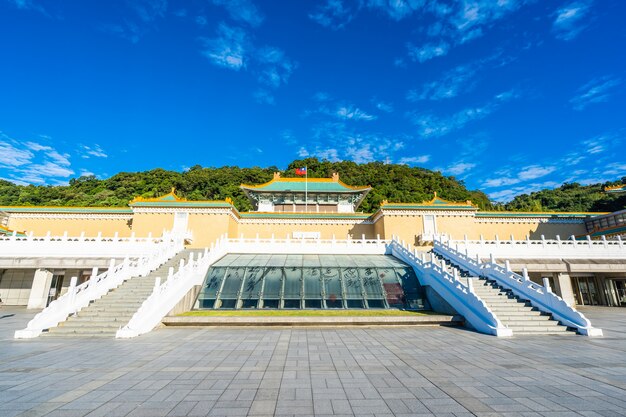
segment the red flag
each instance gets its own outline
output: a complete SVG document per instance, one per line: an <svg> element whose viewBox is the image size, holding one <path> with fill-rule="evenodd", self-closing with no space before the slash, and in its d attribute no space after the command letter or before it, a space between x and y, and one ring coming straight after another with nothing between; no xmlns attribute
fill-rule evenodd
<svg viewBox="0 0 626 417"><path fill-rule="evenodd" d="M301 168L297 168L295 171L295 174L301 176L306 175L307 173L307 168L305 167Z"/></svg>

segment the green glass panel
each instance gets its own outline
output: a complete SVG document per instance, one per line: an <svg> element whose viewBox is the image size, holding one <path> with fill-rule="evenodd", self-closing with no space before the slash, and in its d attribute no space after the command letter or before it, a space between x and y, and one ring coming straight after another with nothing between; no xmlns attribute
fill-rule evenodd
<svg viewBox="0 0 626 417"><path fill-rule="evenodd" d="M211 268L205 280L205 283L201 291L199 298L215 298L221 286L222 280L226 271L226 268Z"/></svg>
<svg viewBox="0 0 626 417"><path fill-rule="evenodd" d="M248 267L246 271L245 282L242 290L241 299L258 299L259 297L262 286L263 274L263 268L259 267Z"/></svg>
<svg viewBox="0 0 626 417"><path fill-rule="evenodd" d="M264 277L263 298L266 299L276 299L280 298L280 294L282 290L283 273L282 268L276 267L271 267L266 269Z"/></svg>
<svg viewBox="0 0 626 417"><path fill-rule="evenodd" d="M345 290L345 294L347 299L363 299L361 280L360 280L358 272L356 268L342 268L343 281Z"/></svg>
<svg viewBox="0 0 626 417"><path fill-rule="evenodd" d="M342 300L342 290L340 276L340 272L338 268L322 268L322 277L324 284L325 298L328 300Z"/></svg>
<svg viewBox="0 0 626 417"><path fill-rule="evenodd" d="M222 291L220 297L222 299L233 298L237 298L239 291L240 291L243 278L244 278L245 268L241 267L229 267L225 277Z"/></svg>
<svg viewBox="0 0 626 417"><path fill-rule="evenodd" d="M387 301L389 307L398 308L404 307L405 301L405 294L400 280L394 269L389 267L382 267L377 269L379 279L382 281L385 290Z"/></svg>
<svg viewBox="0 0 626 417"><path fill-rule="evenodd" d="M298 267L285 267L284 270L285 275L284 290L284 299L301 299L302 277L302 268Z"/></svg>
<svg viewBox="0 0 626 417"><path fill-rule="evenodd" d="M359 272L366 294L367 299L384 299L383 295L381 282L377 274L376 269L372 268L360 268Z"/></svg>
<svg viewBox="0 0 626 417"><path fill-rule="evenodd" d="M303 268L304 287L305 297L307 299L321 299L322 287L322 283L320 277L320 268Z"/></svg>

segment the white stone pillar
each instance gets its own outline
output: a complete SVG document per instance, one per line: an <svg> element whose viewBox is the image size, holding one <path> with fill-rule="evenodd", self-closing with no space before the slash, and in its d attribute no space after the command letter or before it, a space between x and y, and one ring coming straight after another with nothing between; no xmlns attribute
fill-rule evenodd
<svg viewBox="0 0 626 417"><path fill-rule="evenodd" d="M575 297L571 281L571 276L567 273L557 273L555 277L554 277L559 289L560 293L560 297L570 305L573 306L575 305Z"/></svg>
<svg viewBox="0 0 626 417"><path fill-rule="evenodd" d="M28 309L40 309L45 308L53 275L51 271L44 269L37 269L35 272L31 289L27 306Z"/></svg>

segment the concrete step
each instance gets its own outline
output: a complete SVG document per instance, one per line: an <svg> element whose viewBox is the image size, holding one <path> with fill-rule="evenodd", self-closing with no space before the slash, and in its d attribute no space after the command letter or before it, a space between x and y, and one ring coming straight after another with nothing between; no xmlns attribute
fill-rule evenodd
<svg viewBox="0 0 626 417"><path fill-rule="evenodd" d="M509 328L514 327L534 327L539 326L552 327L559 326L559 322L552 320L517 320L507 321L500 319L503 324Z"/></svg>

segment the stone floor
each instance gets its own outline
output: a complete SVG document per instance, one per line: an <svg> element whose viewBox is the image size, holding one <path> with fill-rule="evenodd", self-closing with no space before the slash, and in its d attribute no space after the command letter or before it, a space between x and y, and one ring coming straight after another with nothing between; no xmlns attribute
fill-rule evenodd
<svg viewBox="0 0 626 417"><path fill-rule="evenodd" d="M0 309L0 416L272 416L433 416L626 416L626 308L596 308L583 310L595 325L604 329L606 337L593 339L579 336L523 337L500 339L457 328L416 328L256 329L250 328L218 329L166 328L133 340L57 339L12 340L13 331L24 326L33 313L4 307Z"/></svg>

